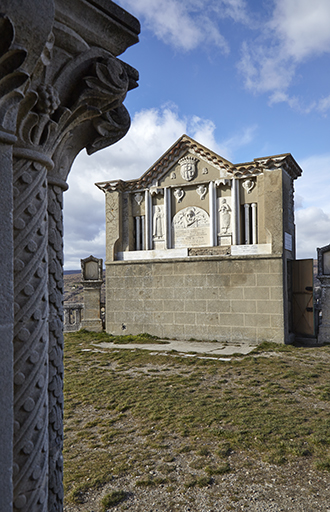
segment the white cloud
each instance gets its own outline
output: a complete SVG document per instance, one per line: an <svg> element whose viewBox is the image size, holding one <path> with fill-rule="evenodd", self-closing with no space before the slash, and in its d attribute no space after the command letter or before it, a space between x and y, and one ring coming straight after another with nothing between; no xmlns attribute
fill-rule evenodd
<svg viewBox="0 0 330 512"><path fill-rule="evenodd" d="M64 212L65 228L64 232L65 254L65 269L80 268L80 259L92 254L97 257L104 258L105 248L105 228L104 195L93 183L116 179L128 180L136 178L143 174L179 137L185 133L225 158L232 160L235 150L244 145L250 143L253 137L255 128L247 128L220 143L216 142L215 133L216 127L212 121L194 116L190 118L180 117L176 105L169 105L159 109L140 110L133 118L131 128L126 136L116 144L91 156L83 152L77 157L68 179L69 189L64 196Z"/></svg>
<svg viewBox="0 0 330 512"><path fill-rule="evenodd" d="M330 214L328 214L318 207L309 207L296 212L297 249L297 256L299 259L306 258L316 258L316 250L318 247L322 247L330 243Z"/></svg>
<svg viewBox="0 0 330 512"><path fill-rule="evenodd" d="M235 22L248 23L249 20L246 7L246 0L192 0L185 2L178 0L137 0L120 0L119 2L123 7L142 20L142 26L154 33L157 38L177 49L186 51L197 48L205 43L215 45L225 53L229 53L229 45L219 29L218 19L229 18Z"/></svg>
<svg viewBox="0 0 330 512"><path fill-rule="evenodd" d="M325 114L330 108L330 94L329 96L322 98L321 98L316 106L316 109L323 114Z"/></svg>
<svg viewBox="0 0 330 512"><path fill-rule="evenodd" d="M324 210L325 212L330 213L330 182L329 178L330 166L330 154L313 155L299 162L303 172L302 176L295 183L296 194L300 195L300 202L305 208L314 206L316 205Z"/></svg>
<svg viewBox="0 0 330 512"><path fill-rule="evenodd" d="M268 26L274 30L283 45L283 48L287 55L299 62L311 55L315 55L330 51L330 4L328 0L277 0L271 21Z"/></svg>
<svg viewBox="0 0 330 512"><path fill-rule="evenodd" d="M288 92L297 74L298 67L303 64L309 59L330 52L330 1L324 0L274 0L274 9L271 18L264 23L263 27L254 41L244 41L242 45L242 53L238 68L243 76L246 88L255 93L270 93L270 103L287 102L290 107L307 113L314 109L323 112L330 107L329 98L313 102L309 105L302 107L300 98L291 96Z"/></svg>
<svg viewBox="0 0 330 512"><path fill-rule="evenodd" d="M330 183L329 179L330 161L330 154L324 154L311 156L299 162L303 171L302 176L295 183L295 203L296 211L295 215L297 230L297 255L299 258L316 257L316 248L321 247L330 243Z"/></svg>

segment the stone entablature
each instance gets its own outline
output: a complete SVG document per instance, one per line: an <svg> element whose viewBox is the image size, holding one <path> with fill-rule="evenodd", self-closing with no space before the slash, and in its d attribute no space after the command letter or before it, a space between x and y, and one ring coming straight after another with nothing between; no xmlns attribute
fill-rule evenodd
<svg viewBox="0 0 330 512"><path fill-rule="evenodd" d="M112 181L95 184L106 193L107 250L106 261L162 258L165 250L168 258L177 257L177 249L186 249L186 256L191 248L227 246L230 254L281 254L286 250L294 259L295 235L293 205L293 180L300 176L302 171L291 155L287 154L255 159L251 162L235 165L209 150L184 134L140 179L128 181Z"/></svg>

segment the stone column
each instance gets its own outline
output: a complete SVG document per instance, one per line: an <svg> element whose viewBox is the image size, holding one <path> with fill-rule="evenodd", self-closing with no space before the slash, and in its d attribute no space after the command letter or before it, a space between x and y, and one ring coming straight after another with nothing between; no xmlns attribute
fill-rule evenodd
<svg viewBox="0 0 330 512"><path fill-rule="evenodd" d="M28 176L22 175L19 188L13 186L13 147L17 142L17 124L19 124L19 109L25 93L27 81L32 72L45 44L53 23L54 5L51 0L42 3L32 0L23 9L20 0L2 1L0 3L0 54L1 62L0 85L0 222L0 346L1 350L0 373L0 402L1 408L0 431L0 508L2 512L10 512L20 506L23 511L36 494L40 497L39 490L35 491L36 483L27 480L36 475L32 466L25 469L24 481L17 493L17 480L24 472L17 462L18 450L20 451L20 460L27 461L27 450L34 452L33 439L29 438L29 429L23 444L17 449L17 431L22 435L21 424L17 417L17 410L20 409L20 418L23 423L35 405L34 393L26 382L31 378L31 368L37 355L29 344L30 332L23 322L15 326L15 315L19 314L21 302L14 302L18 295L19 283L15 282L15 271L20 273L23 261L17 258L14 264L15 250L21 233L24 229L24 211L14 212L14 196L16 207L18 190L25 189L24 178ZM26 302L32 289L26 279L22 291ZM36 504L35 510L40 510L40 505ZM16 360L19 352L21 360ZM14 428L16 433L13 441ZM29 358L29 364L24 363ZM21 351L17 343L18 338ZM13 340L15 334L15 344Z"/></svg>
<svg viewBox="0 0 330 512"><path fill-rule="evenodd" d="M248 203L244 204L244 219L245 223L244 225L245 229L244 238L245 244L249 244L251 243L250 236L250 204L246 204Z"/></svg>
<svg viewBox="0 0 330 512"><path fill-rule="evenodd" d="M63 293L64 289L63 278L63 193L68 187L66 183L49 173L48 180L48 258L49 314L49 365L48 388L49 426L48 430L49 440L49 489L48 504L50 510L57 510L57 505L63 501L63 490L62 486L63 468L62 448L63 442L62 422L63 418L63 388L57 384L63 381L64 372L62 355L64 346L63 327Z"/></svg>
<svg viewBox="0 0 330 512"><path fill-rule="evenodd" d="M237 244L237 207L236 186L236 180L233 178L231 181L231 209L232 217L231 221L232 225L232 244L235 245Z"/></svg>
<svg viewBox="0 0 330 512"><path fill-rule="evenodd" d="M11 512L12 508L12 475L13 453L13 347L12 343L13 337L14 313L13 305L14 301L14 279L13 256L13 221L12 217L13 205L12 160L12 146L16 139L13 133L8 133L0 123L0 188L1 192L0 211L0 309L0 348L1 352L0 365L0 384L1 388L0 405L2 413L0 419L0 446L1 460L0 487L0 502L2 506L1 510Z"/></svg>
<svg viewBox="0 0 330 512"><path fill-rule="evenodd" d="M210 222L210 246L214 246L217 245L217 219L216 210L215 189L214 182L210 182L209 185L209 200Z"/></svg>
<svg viewBox="0 0 330 512"><path fill-rule="evenodd" d="M141 228L140 230L141 224L141 218L142 217L138 216L136 217L135 218L135 248L137 251L141 250L141 243L140 245L141 237Z"/></svg>
<svg viewBox="0 0 330 512"><path fill-rule="evenodd" d="M152 249L151 235L152 231L152 229L151 224L152 220L151 197L148 189L145 192L145 232L146 246L146 250L148 250Z"/></svg>
<svg viewBox="0 0 330 512"><path fill-rule="evenodd" d="M145 250L145 215L141 216L141 241L142 243L141 250Z"/></svg>
<svg viewBox="0 0 330 512"><path fill-rule="evenodd" d="M251 205L252 213L252 244L257 244L257 205L256 203L252 203Z"/></svg>
<svg viewBox="0 0 330 512"><path fill-rule="evenodd" d="M114 143L125 135L130 125L129 115L122 104L128 91L136 86L137 72L116 57L138 41L139 25L137 20L111 2L105 7L100 1L30 0L22 6L19 0L0 0L0 56L2 64L0 79L0 145L1 183L0 192L1 270L0 307L5 323L0 323L1 343L0 383L2 412L1 425L0 512L60 512L63 508L62 469L62 422L63 400L62 391L63 369L62 304L62 194L73 160L82 148L86 148L89 154Z"/></svg>
<svg viewBox="0 0 330 512"><path fill-rule="evenodd" d="M235 209L236 215L236 227L235 225L236 231L236 244L239 245L241 244L241 223L240 206L240 202L239 183L240 183L238 179L233 180L235 184L234 186L236 202L236 211Z"/></svg>

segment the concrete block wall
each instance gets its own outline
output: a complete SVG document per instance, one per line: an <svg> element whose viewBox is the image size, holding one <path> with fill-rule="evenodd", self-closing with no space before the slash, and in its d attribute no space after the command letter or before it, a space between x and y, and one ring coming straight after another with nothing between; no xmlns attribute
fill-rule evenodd
<svg viewBox="0 0 330 512"><path fill-rule="evenodd" d="M258 343L265 341L284 342L283 267L282 257L270 255L257 257L198 258L182 260L128 262L115 262L106 264L106 282L107 292L106 315L106 331L113 334L136 334L144 332L166 338L213 340L233 342L245 340Z"/></svg>

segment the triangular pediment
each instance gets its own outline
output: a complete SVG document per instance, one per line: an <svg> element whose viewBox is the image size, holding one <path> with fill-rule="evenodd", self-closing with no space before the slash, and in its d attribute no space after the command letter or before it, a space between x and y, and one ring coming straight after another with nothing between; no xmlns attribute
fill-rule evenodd
<svg viewBox="0 0 330 512"><path fill-rule="evenodd" d="M229 178L244 178L256 176L265 171L269 171L281 167L294 179L301 175L302 170L294 159L289 153L261 158L257 158L250 162L234 164L186 135L182 135L140 178L128 181L116 180L96 184L102 191L119 190L130 192L160 187L180 186L191 182L195 183L222 180Z"/></svg>
<svg viewBox="0 0 330 512"><path fill-rule="evenodd" d="M192 181L196 182L201 181L208 181L226 176L233 166L233 164L227 160L186 135L183 135L144 173L138 181L146 186L171 186L183 184Z"/></svg>

